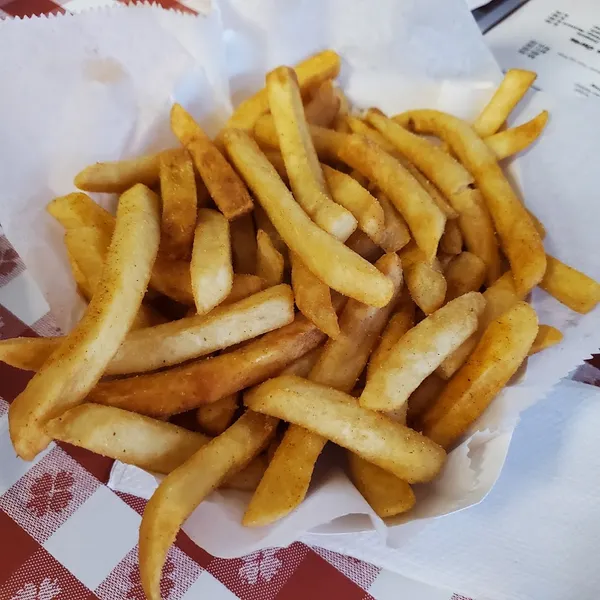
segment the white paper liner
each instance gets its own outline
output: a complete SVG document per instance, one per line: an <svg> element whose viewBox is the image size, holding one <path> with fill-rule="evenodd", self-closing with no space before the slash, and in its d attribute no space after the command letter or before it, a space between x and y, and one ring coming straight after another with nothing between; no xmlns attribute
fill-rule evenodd
<svg viewBox="0 0 600 600"><path fill-rule="evenodd" d="M72 191L72 175L95 160L126 157L175 143L168 129L168 111L173 100L181 100L212 133L229 110L225 56L235 103L263 84L265 71L277 64L295 62L318 50L331 46L343 56L342 82L352 102L363 109L374 103L391 113L414 107L439 108L472 119L490 97L501 75L462 0L379 1L376 8L367 0L301 0L291 3L274 0L237 0L221 3L224 46L218 14L196 18L145 7L99 10L78 15L0 24L0 56L0 73L5 89L0 96L1 114L9 114L0 143L4 159L0 163L0 223L40 285L59 323L67 329L80 310L63 249L61 229L45 214L44 207L53 196ZM498 477L520 412L540 398L600 346L600 311L578 316L541 292L532 297L542 322L558 326L566 336L562 344L530 359L527 373L517 384L505 389L477 425L477 431L450 455L444 473L435 483L417 488L419 502L411 515L381 522L338 467L329 468L326 454L308 498L292 515L270 527L246 530L239 523L249 495L236 492L218 492L202 503L183 528L194 540L216 556L239 556L263 547L286 544L310 530L329 534L376 529L392 545L419 530L418 522L472 506L487 494ZM569 263L600 279L598 225L600 204L595 202L596 175L593 163L598 135L590 124L599 122L597 108L584 101L568 106L538 92L529 101L519 121L546 107L553 114L542 143L518 159L526 202L548 229L547 247ZM116 489L147 496L155 482L135 468L116 465L110 484Z"/></svg>

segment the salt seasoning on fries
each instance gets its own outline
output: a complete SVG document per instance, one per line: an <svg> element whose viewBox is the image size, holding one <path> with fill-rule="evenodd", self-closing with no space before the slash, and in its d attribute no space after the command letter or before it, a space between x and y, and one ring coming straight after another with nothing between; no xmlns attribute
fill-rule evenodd
<svg viewBox="0 0 600 600"><path fill-rule="evenodd" d="M45 422L83 401L87 394L100 378L129 330L141 303L150 277L151 268L157 254L160 234L158 198L146 186L136 185L120 197L115 229L102 274L93 298L83 318L28 384L26 388L12 403L9 410L9 426L12 443L18 455L30 461L49 444L50 440L44 430Z"/></svg>
<svg viewBox="0 0 600 600"><path fill-rule="evenodd" d="M456 155L470 170L484 198L499 236L502 248L509 261L517 289L522 293L526 293L541 281L546 268L546 259L542 241L526 210L498 165L495 157L491 151L466 122L440 111L428 110L418 110L405 113L401 118L419 132L439 135L449 144Z"/></svg>
<svg viewBox="0 0 600 600"><path fill-rule="evenodd" d="M284 259L281 253L277 250L268 234L262 230L257 231L257 260L256 271L257 275L267 282L268 286L277 285L283 281L284 271Z"/></svg>

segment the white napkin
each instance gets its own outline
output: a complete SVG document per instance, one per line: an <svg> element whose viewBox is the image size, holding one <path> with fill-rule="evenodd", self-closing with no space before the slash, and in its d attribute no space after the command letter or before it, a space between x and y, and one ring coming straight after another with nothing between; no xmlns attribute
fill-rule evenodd
<svg viewBox="0 0 600 600"><path fill-rule="evenodd" d="M414 537L396 550L387 549L374 534L328 536L308 535L303 541L365 560L408 577L464 594L473 598L493 600L556 600L597 598L600 587L600 572L597 565L600 546L600 453L598 449L598 433L600 429L600 389L576 382L563 382L555 388L549 397L524 413L521 422L515 431L506 464L499 480L484 502L472 508L430 522Z"/></svg>

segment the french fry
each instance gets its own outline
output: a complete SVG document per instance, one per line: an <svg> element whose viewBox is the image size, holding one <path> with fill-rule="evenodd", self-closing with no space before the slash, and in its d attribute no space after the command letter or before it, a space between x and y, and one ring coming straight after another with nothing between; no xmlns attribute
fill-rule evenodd
<svg viewBox="0 0 600 600"><path fill-rule="evenodd" d="M242 274L234 274L232 288L227 298L223 301L222 305L231 304L258 292L266 288L266 282L256 275Z"/></svg>
<svg viewBox="0 0 600 600"><path fill-rule="evenodd" d="M462 252L463 242L462 234L459 226L456 220L449 220L446 224L445 230L440 241L439 250L442 252L453 255L458 255ZM484 265L485 270L485 262Z"/></svg>
<svg viewBox="0 0 600 600"><path fill-rule="evenodd" d="M324 127L329 127L337 116L339 111L341 102L340 98L336 93L331 80L325 80L317 89L304 108L306 120L309 123Z"/></svg>
<svg viewBox="0 0 600 600"><path fill-rule="evenodd" d="M233 285L233 270L230 239L229 223L225 217L217 211L205 208L198 211L198 220L195 229L191 262L191 283L197 314L205 314L223 302L231 293Z"/></svg>
<svg viewBox="0 0 600 600"><path fill-rule="evenodd" d="M411 297L414 302L426 315L430 315L439 309L444 303L447 291L447 283L443 274L438 270L437 265L433 266L424 261L416 262L412 267L407 267L405 277L407 287Z"/></svg>
<svg viewBox="0 0 600 600"><path fill-rule="evenodd" d="M393 292L393 284L372 265L354 253L341 243L315 225L296 202L271 165L251 138L240 130L228 130L223 137L228 153L276 228L292 252L296 253L313 274L330 287L345 295L375 306L385 306L389 301Z"/></svg>
<svg viewBox="0 0 600 600"><path fill-rule="evenodd" d="M314 432L357 454L410 483L427 482L438 474L445 460L445 454L438 446L416 432L391 420L387 417L359 406L353 397L324 385L293 376L285 376L272 379L248 391L244 397L244 403L252 410L281 418ZM386 444L380 443L385 438Z"/></svg>
<svg viewBox="0 0 600 600"><path fill-rule="evenodd" d="M322 347L317 347L296 360L281 371L278 375L295 375L301 377L307 377L319 358L320 355L323 349Z"/></svg>
<svg viewBox="0 0 600 600"><path fill-rule="evenodd" d="M41 369L30 381L26 388L12 403L9 410L9 429L14 448L22 459L31 460L48 445L50 439L43 429L47 421L68 409L81 403L89 391L98 381L129 330L144 296L158 248L160 235L158 198L146 186L136 185L121 196L112 240L97 289L103 291L95 294L82 319L75 328L64 340Z"/></svg>
<svg viewBox="0 0 600 600"><path fill-rule="evenodd" d="M405 334L389 353L384 363L370 377L360 398L361 406L374 410L392 410L405 404L411 394L427 376L434 372L441 362L477 330L480 315L484 309L485 301L481 294L472 292L455 299L425 319Z"/></svg>
<svg viewBox="0 0 600 600"><path fill-rule="evenodd" d="M544 290L566 306L577 312L584 314L589 312L600 302L600 284L583 273L563 263L549 254L547 258L548 264L546 272L539 286Z"/></svg>
<svg viewBox="0 0 600 600"><path fill-rule="evenodd" d="M216 308L210 314L193 316L135 331L128 335L105 368L105 375L113 375L145 372L197 358L245 341L291 323L294 318L293 296L288 285L280 285L263 291L235 303ZM63 342L65 338L36 338L34 342L29 342L27 338L16 338L6 350L7 360L13 354L13 360L28 352L27 360L31 366L42 364ZM0 342L0 356L3 356L2 342Z"/></svg>
<svg viewBox="0 0 600 600"><path fill-rule="evenodd" d="M485 308L481 316L478 331L468 339L454 352L441 363L436 372L440 377L446 380L450 379L466 361L476 346L483 332L490 322L496 319L525 297L517 295L510 271L499 279L483 293L486 303Z"/></svg>
<svg viewBox="0 0 600 600"><path fill-rule="evenodd" d="M166 257L174 259L189 259L193 243L198 209L194 169L193 164L188 152L184 148L162 153L160 163L160 186L162 203L161 250Z"/></svg>
<svg viewBox="0 0 600 600"><path fill-rule="evenodd" d="M380 239L385 226L385 218L383 209L377 200L363 187L354 179L348 175L326 165L321 165L325 180L334 201L349 211L356 219L360 230L364 232L373 240Z"/></svg>
<svg viewBox="0 0 600 600"><path fill-rule="evenodd" d="M415 495L410 485L404 480L367 461L356 454L350 452L347 453L349 472L353 483L379 517L383 518L390 517L409 511L416 503Z"/></svg>
<svg viewBox="0 0 600 600"><path fill-rule="evenodd" d="M352 130L356 133L364 135L379 145L389 154L396 158L409 173L416 179L432 198L440 210L445 214L448 219L455 219L458 215L457 211L443 198L437 188L421 172L417 167L408 160L402 153L398 151L397 147L376 129L374 129L360 119L349 117L348 121ZM378 111L374 115L379 115L383 117L383 114Z"/></svg>
<svg viewBox="0 0 600 600"><path fill-rule="evenodd" d="M539 138L547 123L549 115L545 110L529 121L521 125L504 130L484 138L484 140L488 146L494 153L497 159L500 160L513 156L529 147Z"/></svg>
<svg viewBox="0 0 600 600"><path fill-rule="evenodd" d="M156 473L167 474L180 465L210 440L200 433L190 431L176 425L116 408L86 403L73 408L46 423L46 433L54 439L85 448L91 451Z"/></svg>
<svg viewBox="0 0 600 600"><path fill-rule="evenodd" d="M257 235L257 259L256 274L267 282L267 286L273 286L282 282L284 273L284 259L282 255L275 247L268 234L259 228Z"/></svg>
<svg viewBox="0 0 600 600"><path fill-rule="evenodd" d="M115 217L96 203L88 196L82 193L74 193L66 196L55 198L47 207L48 212L68 230L82 227L87 228L94 228L99 231L97 237L93 238L96 244L103 240L103 248L102 255L105 256L115 225ZM190 268L188 261L173 261L159 255L154 264L150 282L152 288L184 304L190 305L194 303L191 288ZM100 252L100 246L96 245L97 252Z"/></svg>
<svg viewBox="0 0 600 600"><path fill-rule="evenodd" d="M78 227L74 229L66 229L64 238L72 269L77 269L79 279L75 278L84 298L89 302L92 298L100 277L110 242L110 238L106 236L99 230L93 227ZM131 326L131 331L165 323L165 317L148 305L142 304L139 309ZM40 365L34 369L28 369L37 371Z"/></svg>
<svg viewBox="0 0 600 600"><path fill-rule="evenodd" d="M399 117L391 120L375 111L369 111L368 116L369 122L385 133L388 140L411 162L440 190L458 215L458 223L468 249L486 262L488 270L488 283L492 283L499 275L500 271L499 255L492 220L480 197L478 190L473 189L473 177L463 166L447 153L429 141L413 134L399 125L406 125L406 119Z"/></svg>
<svg viewBox="0 0 600 600"><path fill-rule="evenodd" d="M353 168L369 178L371 182L375 183L392 202L405 219L416 242L430 261L436 254L439 241L444 229L446 217L423 188L398 161L384 151L379 146L363 136L352 135L348 137L338 152L338 156Z"/></svg>
<svg viewBox="0 0 600 600"><path fill-rule="evenodd" d="M374 243L364 232L358 230L353 233L347 241L346 244L351 250L366 260L371 263L375 262L384 253L380 246Z"/></svg>
<svg viewBox="0 0 600 600"><path fill-rule="evenodd" d="M261 205L256 203L253 214L256 230L261 229L266 233L267 233L274 247L283 256L285 266L288 267L289 263L288 249L285 243L271 222Z"/></svg>
<svg viewBox="0 0 600 600"><path fill-rule="evenodd" d="M158 153L126 160L107 162L99 162L87 167L75 176L74 183L77 188L88 192L121 193L138 183L151 187L157 184L159 179L160 164L162 153Z"/></svg>
<svg viewBox="0 0 600 600"><path fill-rule="evenodd" d="M446 448L450 448L482 413L515 373L525 359L538 332L538 323L536 314L532 307L524 302L519 302L498 319L490 323L474 351L461 369L448 383L437 400L423 415L422 426L424 434Z"/></svg>
<svg viewBox="0 0 600 600"><path fill-rule="evenodd" d="M401 300L399 309L392 317L389 321L382 334L378 344L371 355L368 366L367 378L370 378L376 370L378 370L388 357L393 348L403 335L413 327L415 323L415 304L408 298Z"/></svg>
<svg viewBox="0 0 600 600"><path fill-rule="evenodd" d="M314 125L308 126L314 148L320 161L327 163L338 163L339 159L337 154L339 149L346 139L347 135L339 132ZM279 139L272 115L263 115L257 122L254 128L254 137L258 143L262 147L273 149L279 149Z"/></svg>
<svg viewBox="0 0 600 600"><path fill-rule="evenodd" d="M409 230L405 220L388 198L381 192L377 192L377 199L384 213L384 227L380 234L374 241L386 252L396 252L400 250L409 243L411 238Z"/></svg>
<svg viewBox="0 0 600 600"><path fill-rule="evenodd" d="M180 104L174 104L171 110L171 126L175 135L188 150L201 177L216 205L228 220L233 220L251 211L253 207L252 200L244 184L216 146Z"/></svg>
<svg viewBox="0 0 600 600"><path fill-rule="evenodd" d="M221 435L202 447L191 457L162 481L145 508L140 528L139 549L140 575L143 588L148 600L161 600L160 584L162 568L169 548L173 543L181 525L199 504L215 489L234 473L240 471L256 456L261 452L275 432L278 420L248 411L242 417Z"/></svg>
<svg viewBox="0 0 600 600"><path fill-rule="evenodd" d="M420 132L438 135L450 144L453 151L471 172L484 198L500 238L501 246L510 263L516 286L519 293L525 294L541 281L546 269L546 259L542 241L529 215L500 168L492 152L467 123L448 114L433 110L419 110L406 113L400 117Z"/></svg>
<svg viewBox="0 0 600 600"><path fill-rule="evenodd" d="M73 253L69 248L67 242L65 235L65 243L69 264L73 278L77 286L77 290L84 299L89 300L93 294L93 290L89 284L87 279L78 264Z"/></svg>
<svg viewBox="0 0 600 600"><path fill-rule="evenodd" d="M345 120L346 116L348 116L351 110L351 105L349 100L341 88L337 87L334 87L334 92L340 101L338 113L333 122L332 127L336 132L345 133L343 134L350 133L350 129Z"/></svg>
<svg viewBox="0 0 600 600"><path fill-rule="evenodd" d="M536 337L528 353L529 356L533 355L551 347L561 342L564 336L559 330L552 326L541 324L540 323Z"/></svg>
<svg viewBox="0 0 600 600"><path fill-rule="evenodd" d="M45 207L49 214L63 226L65 230L74 229L82 227L95 228L102 232L110 241L115 225L115 217L95 202L86 194L80 192L77 192L55 198Z"/></svg>
<svg viewBox="0 0 600 600"><path fill-rule="evenodd" d="M536 73L519 69L510 69L506 73L504 78L489 102L474 122L473 129L480 137L484 138L495 134L506 120L514 108L523 97L537 77Z"/></svg>
<svg viewBox="0 0 600 600"><path fill-rule="evenodd" d="M233 489L243 491L254 491L263 476L268 464L267 457L263 454L259 454L244 468L240 471L236 472L222 483L221 489Z"/></svg>
<svg viewBox="0 0 600 600"><path fill-rule="evenodd" d="M233 261L234 269L236 273L245 274L254 274L257 260L257 241L253 219L251 215L244 215L230 223L230 231Z"/></svg>
<svg viewBox="0 0 600 600"><path fill-rule="evenodd" d="M290 253L292 269L291 275L296 305L301 313L329 337L336 338L339 334L339 326L336 312L333 306L329 287L321 281L311 272L297 255Z"/></svg>
<svg viewBox="0 0 600 600"><path fill-rule="evenodd" d="M447 382L435 373L433 373L424 380L409 397L406 417L409 426L413 428L415 424L423 413L429 408L441 393Z"/></svg>
<svg viewBox="0 0 600 600"><path fill-rule="evenodd" d="M486 268L482 260L474 254L467 252L462 252L450 262L444 273L447 284L446 303L468 292L478 291L484 283Z"/></svg>
<svg viewBox="0 0 600 600"><path fill-rule="evenodd" d="M544 226L534 213L531 210L527 209L527 211L531 219L533 224L537 231L541 239L544 240L546 236L546 230Z"/></svg>
<svg viewBox="0 0 600 600"><path fill-rule="evenodd" d="M307 493L315 463L327 440L320 436L292 423L288 428L244 515L243 524L250 526L265 525L283 517L301 503ZM349 299L340 317L341 334L336 340L330 339L319 353L319 357L308 376L312 380L346 392L350 391L364 368L371 352L395 305L394 299L384 308L376 309ZM394 281L395 296L399 293L402 283L402 267L396 254L389 254L378 260L377 267Z"/></svg>
<svg viewBox="0 0 600 600"><path fill-rule="evenodd" d="M311 138L305 116L297 80L294 71L286 67L279 67L268 74L266 79L270 107L279 140L279 144L292 190L297 201L316 224L339 239L345 240L357 228L357 222L351 213L331 200Z"/></svg>
<svg viewBox="0 0 600 600"><path fill-rule="evenodd" d="M325 50L310 57L294 67L301 90L306 93L316 88L323 82L336 77L340 71L341 63L340 58L333 50ZM269 111L269 103L267 91L264 87L257 93L243 101L236 109L227 124L228 128L244 129L250 131L260 117Z"/></svg>
<svg viewBox="0 0 600 600"><path fill-rule="evenodd" d="M201 406L196 410L196 419L202 431L208 435L215 436L219 435L225 431L231 424L238 409L238 394L233 394L215 402Z"/></svg>
<svg viewBox="0 0 600 600"><path fill-rule="evenodd" d="M278 374L281 370L321 344L327 336L306 319L300 316L291 324L269 333L233 351L211 358L192 362L166 371L100 383L88 396L89 401L111 406L115 406L157 418L163 418L197 408L203 404L210 403L254 385ZM167 388L170 394L164 393Z"/></svg>

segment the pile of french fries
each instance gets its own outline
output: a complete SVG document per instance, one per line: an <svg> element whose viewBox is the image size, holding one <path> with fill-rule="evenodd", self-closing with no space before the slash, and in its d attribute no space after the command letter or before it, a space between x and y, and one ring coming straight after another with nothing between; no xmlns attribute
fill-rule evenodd
<svg viewBox="0 0 600 600"><path fill-rule="evenodd" d="M241 104L217 138L212 141L180 104L171 109L171 127L182 146L150 156L90 166L74 177L80 191L52 200L47 209L63 228L66 250L79 291L90 302L79 324L65 337L0 341L0 361L37 373L9 410L10 435L17 454L30 461L55 438L166 476L146 507L141 525L139 550L142 584L149 600L159 600L161 569L181 524L212 491L221 486L253 491L243 522L246 526L268 525L290 513L306 496L316 460L329 441L347 449L349 477L377 514L387 518L410 510L416 502L411 485L433 480L443 468L445 457L530 356L561 341L560 331L542 324L525 298L537 285L576 312L587 313L600 301L600 284L545 253L543 228L514 192L498 162L532 145L548 121L545 112L524 125L499 131L536 76L530 72L511 70L474 124L435 110L414 110L390 118L374 107L357 113L334 81L341 67L338 54L326 50L292 68L280 67L267 74L265 88ZM83 192L120 193L115 217ZM197 431L168 422L173 416L195 410Z"/></svg>

